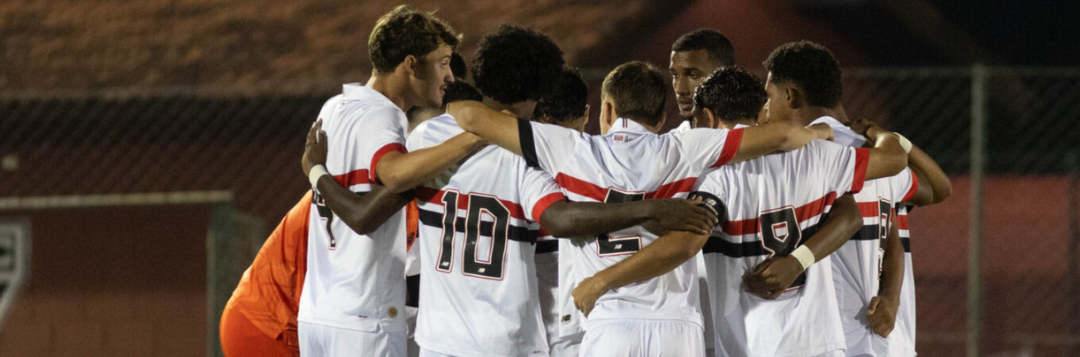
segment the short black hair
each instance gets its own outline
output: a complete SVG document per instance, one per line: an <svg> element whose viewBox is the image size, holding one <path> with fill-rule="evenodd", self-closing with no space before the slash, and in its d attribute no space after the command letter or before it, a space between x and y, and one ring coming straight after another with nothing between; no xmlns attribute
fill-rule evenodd
<svg viewBox="0 0 1080 357"><path fill-rule="evenodd" d="M733 43L721 33L713 29L705 28L687 33L683 35L672 45L672 52L683 52L701 50L706 50L709 55L709 59L718 62L722 66L732 66L736 64Z"/></svg>
<svg viewBox="0 0 1080 357"><path fill-rule="evenodd" d="M615 114L620 117L634 120L650 126L655 126L661 122L666 102L667 87L664 75L653 65L645 62L633 61L622 64L609 73L603 82L602 91L603 98L610 98L614 103Z"/></svg>
<svg viewBox="0 0 1080 357"><path fill-rule="evenodd" d="M509 104L532 100L539 100L551 90L564 64L563 54L560 48L546 35L532 29L508 25L503 25L496 32L486 35L480 42L472 63L473 78L476 88L485 95L502 103Z"/></svg>
<svg viewBox="0 0 1080 357"><path fill-rule="evenodd" d="M418 58L435 50L439 47L440 43L444 43L455 49L461 39L449 24L429 13L420 12L406 5L400 5L378 19L368 41L369 55L376 73L390 73L410 55Z"/></svg>
<svg viewBox="0 0 1080 357"><path fill-rule="evenodd" d="M444 107L448 104L457 101L470 100L477 101L481 101L483 98L479 91L466 82L458 80L447 85L443 99L442 106Z"/></svg>
<svg viewBox="0 0 1080 357"><path fill-rule="evenodd" d="M555 122L562 122L579 119L584 115L588 100L588 87L581 74L576 68L566 67L556 80L555 88L539 101L534 110L534 118L548 118Z"/></svg>
<svg viewBox="0 0 1080 357"><path fill-rule="evenodd" d="M809 105L831 108L839 104L842 96L841 70L838 62L830 51L823 46L809 41L800 41L785 44L780 46L773 51L764 63L765 68L771 72L773 83L794 82L805 94Z"/></svg>
<svg viewBox="0 0 1080 357"><path fill-rule="evenodd" d="M456 51L452 53L450 65L453 76L457 79L463 79L468 77L468 70L467 65L463 57Z"/></svg>
<svg viewBox="0 0 1080 357"><path fill-rule="evenodd" d="M695 107L708 109L723 122L731 122L746 118L756 118L768 99L761 79L740 67L726 67L717 70L698 86L695 91L694 97Z"/></svg>

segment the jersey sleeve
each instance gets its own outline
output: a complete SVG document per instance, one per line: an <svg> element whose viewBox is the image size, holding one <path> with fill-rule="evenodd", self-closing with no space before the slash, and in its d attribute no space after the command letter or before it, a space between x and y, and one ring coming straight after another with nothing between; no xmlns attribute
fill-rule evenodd
<svg viewBox="0 0 1080 357"><path fill-rule="evenodd" d="M351 129L354 133L353 137L359 138L359 145L364 157L370 158L369 166L369 175L372 182L381 183L378 179L377 170L377 165L384 155L390 152L407 153L405 134L408 128L402 127L402 123L407 123L402 112L394 108L384 108L375 110L367 114L363 120L358 121Z"/></svg>
<svg viewBox="0 0 1080 357"><path fill-rule="evenodd" d="M581 133L574 130L554 125L533 122L519 118L518 126L519 130L519 138L523 156L529 167L537 167L553 175L563 171L562 169L572 158L576 148L580 145L587 145L588 139Z"/></svg>
<svg viewBox="0 0 1080 357"><path fill-rule="evenodd" d="M743 128L731 130L721 129L694 129L679 133L672 133L679 138L682 153L686 153L691 164L698 172L724 165L731 161L737 152L742 138Z"/></svg>
<svg viewBox="0 0 1080 357"><path fill-rule="evenodd" d="M906 168L897 175L887 178L893 189L894 197L889 198L895 203L908 201L913 197L917 190L919 184L918 180L913 171L908 168Z"/></svg>
<svg viewBox="0 0 1080 357"><path fill-rule="evenodd" d="M857 193L862 190L864 184L869 155L868 148L852 148L821 140L815 140L807 148L813 156L807 162L812 167L816 167L830 191L845 193Z"/></svg>
<svg viewBox="0 0 1080 357"><path fill-rule="evenodd" d="M526 214L529 214L534 222L539 222L542 214L549 206L556 202L566 200L566 198L553 178L545 172L534 168L527 168L520 183L520 189L523 208Z"/></svg>

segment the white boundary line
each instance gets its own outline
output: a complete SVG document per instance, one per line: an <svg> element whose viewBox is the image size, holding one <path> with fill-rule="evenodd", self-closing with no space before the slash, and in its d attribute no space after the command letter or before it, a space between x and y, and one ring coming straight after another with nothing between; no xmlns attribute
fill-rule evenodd
<svg viewBox="0 0 1080 357"><path fill-rule="evenodd" d="M119 206L171 205L178 204L219 203L234 201L233 191L181 191L179 192L159 192L120 194L58 196L0 197L0 210L46 209L61 208L75 208Z"/></svg>

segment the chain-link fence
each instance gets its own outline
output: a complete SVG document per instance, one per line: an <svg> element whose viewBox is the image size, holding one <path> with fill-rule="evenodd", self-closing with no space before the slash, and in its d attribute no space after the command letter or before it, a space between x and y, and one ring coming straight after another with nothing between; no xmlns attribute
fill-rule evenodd
<svg viewBox="0 0 1080 357"><path fill-rule="evenodd" d="M1078 238L1077 178L1080 174L1080 77L1080 69L1013 69L1007 68L891 69L846 69L844 102L849 117L868 117L907 136L936 159L953 180L953 195L943 204L913 210L910 221L917 300L918 351L925 356L955 356L968 352L969 337L980 341L982 356L1080 356L1080 291ZM272 96L204 96L172 93L155 95L9 96L0 100L0 198L189 191L231 191L236 209L250 213L271 228L308 188L299 166L304 134L324 101L334 93ZM232 287L211 282L207 295L216 309ZM236 255L231 265L245 266L252 257ZM979 267L979 279L971 279L973 266ZM218 275L214 278L235 283L235 278ZM244 227L261 226L244 219ZM972 172L972 162L984 168ZM228 264L213 256L213 264Z"/></svg>

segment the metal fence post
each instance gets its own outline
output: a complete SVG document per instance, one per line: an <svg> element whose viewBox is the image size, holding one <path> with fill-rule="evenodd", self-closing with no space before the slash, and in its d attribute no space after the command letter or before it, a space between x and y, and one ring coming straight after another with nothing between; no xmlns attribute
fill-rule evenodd
<svg viewBox="0 0 1080 357"><path fill-rule="evenodd" d="M981 244L982 240L983 184L985 161L985 144L987 113L987 80L990 72L985 65L976 64L972 66L972 76L970 172L971 178L970 193L968 265L967 318L967 357L977 357L981 355Z"/></svg>

